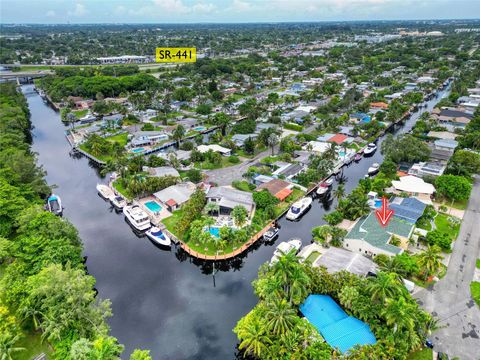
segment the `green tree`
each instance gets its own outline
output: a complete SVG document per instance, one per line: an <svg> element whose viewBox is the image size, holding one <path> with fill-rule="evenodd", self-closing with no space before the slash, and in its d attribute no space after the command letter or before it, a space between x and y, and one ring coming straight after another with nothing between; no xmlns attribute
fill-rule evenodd
<svg viewBox="0 0 480 360"><path fill-rule="evenodd" d="M418 256L418 264L421 269L421 273L423 274L424 279L425 279L434 274L442 267L442 262L440 261L444 258L440 254L440 248L435 245L431 246L428 246L426 250L422 252Z"/></svg>
<svg viewBox="0 0 480 360"><path fill-rule="evenodd" d="M459 200L464 200L469 198L472 187L471 183L467 179L462 176L448 175L442 175L436 178L435 183L436 190L439 195L444 197L452 201Z"/></svg>
<svg viewBox="0 0 480 360"><path fill-rule="evenodd" d="M402 294L403 286L396 275L392 273L378 272L377 277L371 278L370 277L367 286L367 291L370 295L372 301L377 302L384 304L387 298L394 298Z"/></svg>
<svg viewBox="0 0 480 360"><path fill-rule="evenodd" d="M150 351L148 350L143 350L135 349L133 353L131 354L130 359L131 360L152 360L152 358L150 355Z"/></svg>
<svg viewBox="0 0 480 360"><path fill-rule="evenodd" d="M241 227L247 221L248 213L246 209L246 208L241 205L238 205L233 208L231 215L233 219L236 226Z"/></svg>
<svg viewBox="0 0 480 360"><path fill-rule="evenodd" d="M172 134L172 138L177 142L177 146L180 146L181 141L182 141L186 134L186 130L185 129L182 125L178 125L175 129Z"/></svg>
<svg viewBox="0 0 480 360"><path fill-rule="evenodd" d="M298 318L296 312L286 300L286 299L277 298L273 298L267 305L267 309L265 315L269 331L276 335L281 335L285 334L294 329Z"/></svg>

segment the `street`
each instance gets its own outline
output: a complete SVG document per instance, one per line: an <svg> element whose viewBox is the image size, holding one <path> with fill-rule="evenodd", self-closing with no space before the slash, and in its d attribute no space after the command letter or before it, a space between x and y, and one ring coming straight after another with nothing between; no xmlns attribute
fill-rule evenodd
<svg viewBox="0 0 480 360"><path fill-rule="evenodd" d="M465 213L458 239L455 243L446 276L431 288L420 291L415 296L419 304L426 310L438 318L440 329L433 333L431 339L434 344L434 351L447 353L450 357L458 357L462 360L480 360L480 310L472 298L470 292L470 286L476 266L476 260L479 256L480 242L480 179L477 175L468 206Z"/></svg>

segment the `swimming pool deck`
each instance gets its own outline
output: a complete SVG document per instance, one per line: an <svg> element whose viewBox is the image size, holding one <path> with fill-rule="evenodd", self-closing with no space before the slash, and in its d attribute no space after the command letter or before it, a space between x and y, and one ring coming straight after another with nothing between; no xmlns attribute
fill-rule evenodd
<svg viewBox="0 0 480 360"><path fill-rule="evenodd" d="M153 225L157 226L157 227L161 225L161 221L166 218L171 216L172 214L161 204L159 202L154 196L149 196L135 201L147 214L149 217ZM159 204L162 208L159 212L153 212L144 204L153 201Z"/></svg>

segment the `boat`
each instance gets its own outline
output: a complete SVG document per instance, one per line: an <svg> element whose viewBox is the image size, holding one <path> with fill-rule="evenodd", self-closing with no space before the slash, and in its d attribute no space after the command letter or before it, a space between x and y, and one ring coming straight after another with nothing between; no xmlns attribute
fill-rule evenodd
<svg viewBox="0 0 480 360"><path fill-rule="evenodd" d="M289 210L286 216L287 220L295 220L297 219L308 210L312 202L312 200L310 197L306 197L299 200L292 205Z"/></svg>
<svg viewBox="0 0 480 360"><path fill-rule="evenodd" d="M279 228L275 227L270 227L263 235L263 237L265 241L271 241L277 237L279 233Z"/></svg>
<svg viewBox="0 0 480 360"><path fill-rule="evenodd" d="M319 195L322 196L329 192L331 190L333 182L333 178L330 178L325 181L319 184L319 185L316 192L318 196Z"/></svg>
<svg viewBox="0 0 480 360"><path fill-rule="evenodd" d="M62 206L61 199L58 195L52 194L48 197L47 202L47 210L56 215L61 216L63 212L63 208Z"/></svg>
<svg viewBox="0 0 480 360"><path fill-rule="evenodd" d="M366 146L368 147L364 149L364 155L368 155L372 154L376 151L377 147L374 143L370 143Z"/></svg>
<svg viewBox="0 0 480 360"><path fill-rule="evenodd" d="M109 186L102 184L97 184L96 188L100 196L105 199L111 201L115 196L114 192L113 191Z"/></svg>
<svg viewBox="0 0 480 360"><path fill-rule="evenodd" d="M379 167L381 166L377 163L372 164L367 170L368 174L369 175L373 175L379 172Z"/></svg>
<svg viewBox="0 0 480 360"><path fill-rule="evenodd" d="M170 246L171 244L171 240L160 228L156 227L153 227L147 231L146 232L147 237L157 244L165 246Z"/></svg>
<svg viewBox="0 0 480 360"><path fill-rule="evenodd" d="M114 196L111 200L112 205L118 210L122 210L127 204L126 200L123 197L119 196Z"/></svg>
<svg viewBox="0 0 480 360"><path fill-rule="evenodd" d="M362 159L362 155L361 153L357 153L354 158L355 163L356 162L358 162Z"/></svg>
<svg viewBox="0 0 480 360"><path fill-rule="evenodd" d="M295 254L297 254L300 249L302 245L302 241L299 239L292 239L288 241L278 244L271 259L270 264L271 265L275 264L281 256L282 256L295 250Z"/></svg>
<svg viewBox="0 0 480 360"><path fill-rule="evenodd" d="M126 206L123 208L123 212L126 218L131 225L136 229L140 231L148 230L151 226L149 217L137 204L132 206Z"/></svg>

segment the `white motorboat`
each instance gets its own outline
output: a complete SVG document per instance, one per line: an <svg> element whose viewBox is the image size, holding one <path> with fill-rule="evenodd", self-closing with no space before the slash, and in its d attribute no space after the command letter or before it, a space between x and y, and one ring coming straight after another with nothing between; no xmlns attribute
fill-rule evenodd
<svg viewBox="0 0 480 360"><path fill-rule="evenodd" d="M118 210L122 210L127 204L126 200L123 197L119 196L114 196L112 200L111 201L112 205Z"/></svg>
<svg viewBox="0 0 480 360"><path fill-rule="evenodd" d="M51 194L47 200L47 210L51 212L56 215L61 216L63 212L63 208L62 206L61 199L58 195L52 194Z"/></svg>
<svg viewBox="0 0 480 360"><path fill-rule="evenodd" d="M312 202L312 200L310 197L306 197L299 200L292 205L289 210L286 216L287 220L295 220L297 219L308 210Z"/></svg>
<svg viewBox="0 0 480 360"><path fill-rule="evenodd" d="M271 241L277 237L279 233L279 228L275 227L270 227L263 235L263 237L265 241Z"/></svg>
<svg viewBox="0 0 480 360"><path fill-rule="evenodd" d="M316 193L321 196L324 195L330 191L332 187L333 181L334 181L333 178L330 178L325 181L319 184Z"/></svg>
<svg viewBox="0 0 480 360"><path fill-rule="evenodd" d="M369 175L373 175L379 172L379 167L381 166L377 163L372 164L367 170L368 174Z"/></svg>
<svg viewBox="0 0 480 360"><path fill-rule="evenodd" d="M147 214L137 205L127 206L123 207L123 212L126 218L131 225L136 229L140 231L148 230L151 226L150 220Z"/></svg>
<svg viewBox="0 0 480 360"><path fill-rule="evenodd" d="M157 227L153 227L147 231L146 232L147 237L157 244L165 246L170 246L171 244L171 240L162 230Z"/></svg>
<svg viewBox="0 0 480 360"><path fill-rule="evenodd" d="M105 199L110 201L114 199L112 198L115 198L115 195L113 191L109 186L102 184L97 184L96 188L100 196Z"/></svg>
<svg viewBox="0 0 480 360"><path fill-rule="evenodd" d="M368 144L367 146L364 150L364 155L368 155L372 154L377 150L377 146L373 143Z"/></svg>
<svg viewBox="0 0 480 360"><path fill-rule="evenodd" d="M295 251L296 255L300 249L302 245L302 243L300 239L292 239L287 242L281 242L276 248L270 263L272 265L276 263L280 257L293 251Z"/></svg>

